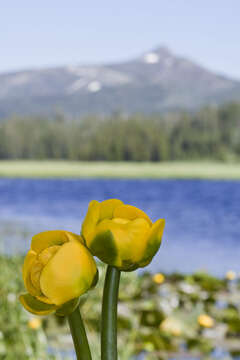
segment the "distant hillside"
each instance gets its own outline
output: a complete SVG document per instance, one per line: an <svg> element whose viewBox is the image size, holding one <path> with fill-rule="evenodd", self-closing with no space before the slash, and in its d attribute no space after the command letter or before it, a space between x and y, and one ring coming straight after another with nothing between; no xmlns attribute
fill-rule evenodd
<svg viewBox="0 0 240 360"><path fill-rule="evenodd" d="M240 100L240 82L214 73L187 59L177 56L164 47L160 47L144 54L136 59L118 64L69 66L64 67L0 74L0 118L7 117L13 114L24 115L38 114L49 115L60 111L69 116L80 116L88 114L94 114L103 115L118 111L128 114L136 112L150 113L181 109L193 110L203 105L214 104L220 104L226 101Z"/></svg>

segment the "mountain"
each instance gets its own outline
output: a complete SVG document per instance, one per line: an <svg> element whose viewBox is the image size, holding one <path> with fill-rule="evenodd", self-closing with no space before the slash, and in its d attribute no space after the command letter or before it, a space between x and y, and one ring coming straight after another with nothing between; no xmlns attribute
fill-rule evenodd
<svg viewBox="0 0 240 360"><path fill-rule="evenodd" d="M21 115L30 115L34 114L49 115L61 112L69 116L80 116L88 114L96 114L103 115L118 111L128 114L135 112L151 113L181 109L194 110L203 105L220 104L227 101L240 100L240 82L214 73L187 59L176 55L164 47L160 47L143 54L135 59L126 62L102 65L87 65L71 66L14 72L0 74L0 118L7 117L14 114Z"/></svg>

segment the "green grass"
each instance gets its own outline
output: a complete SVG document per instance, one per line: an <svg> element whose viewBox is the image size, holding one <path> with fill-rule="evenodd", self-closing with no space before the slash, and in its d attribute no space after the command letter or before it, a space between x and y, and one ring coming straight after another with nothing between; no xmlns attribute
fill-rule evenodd
<svg viewBox="0 0 240 360"><path fill-rule="evenodd" d="M240 163L200 162L174 162L152 163L120 162L87 162L65 161L34 161L21 160L17 161L0 161L0 177L46 178L58 177L61 178L147 178L164 178L191 179L195 178L200 179L240 179Z"/></svg>

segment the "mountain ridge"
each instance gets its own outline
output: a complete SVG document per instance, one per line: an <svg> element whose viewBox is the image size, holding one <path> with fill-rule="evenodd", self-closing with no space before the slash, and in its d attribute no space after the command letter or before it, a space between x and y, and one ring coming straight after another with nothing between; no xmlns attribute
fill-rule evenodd
<svg viewBox="0 0 240 360"><path fill-rule="evenodd" d="M164 45L148 51L133 59L117 63L86 65L74 65L0 73L0 117L4 118L15 114L20 115L40 115L49 116L61 111L65 116L78 117L91 114L106 115L119 110L127 115L136 112L150 113L163 112L174 110L194 110L206 105L218 105L228 101L240 101L240 81L231 78L224 75L217 74L194 62L184 57L176 55Z"/></svg>

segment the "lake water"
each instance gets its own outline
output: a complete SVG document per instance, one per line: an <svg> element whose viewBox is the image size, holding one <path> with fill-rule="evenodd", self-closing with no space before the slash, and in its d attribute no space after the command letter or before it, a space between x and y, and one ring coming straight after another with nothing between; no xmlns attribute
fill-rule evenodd
<svg viewBox="0 0 240 360"><path fill-rule="evenodd" d="M147 269L151 271L173 271L189 272L195 270L203 269L222 276L230 268L240 273L240 182L233 181L171 180L103 180L97 179L75 180L51 179L47 180L13 179L0 179L0 241L1 251L9 253L24 251L29 247L31 236L38 232L53 229L63 229L79 233L81 226L89 201L95 199L100 201L107 198L119 198L146 211L153 220L160 218L166 218L166 226L161 249L151 264Z"/></svg>

